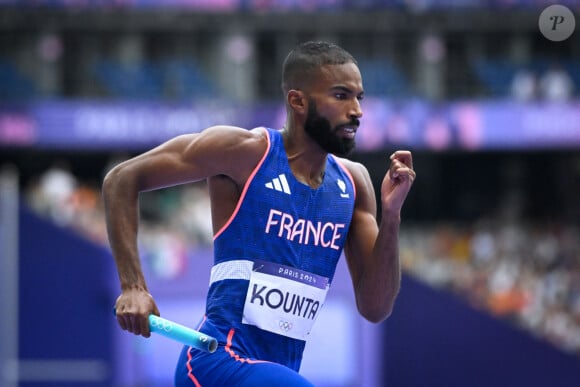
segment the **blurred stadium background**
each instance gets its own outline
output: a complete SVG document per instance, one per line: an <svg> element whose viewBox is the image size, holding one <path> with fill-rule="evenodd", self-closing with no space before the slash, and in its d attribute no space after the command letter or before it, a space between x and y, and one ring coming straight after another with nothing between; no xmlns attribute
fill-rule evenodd
<svg viewBox="0 0 580 387"><path fill-rule="evenodd" d="M355 315L348 275L341 263L323 315L305 355L303 373L319 386L351 387L366 386L515 386L580 387L580 37L577 30L566 41L549 41L538 30L539 13L551 4L563 4L578 14L580 1L503 0L0 0L0 309L0 386L170 386L179 345L162 338L141 339L119 332L110 313L119 287L107 246L99 188L103 175L112 165L180 133L195 132L213 124L280 127L283 114L279 76L282 60L293 44L309 39L327 39L341 44L358 58L366 87L365 112L354 159L367 164L377 188L393 149L412 149L419 177L405 205L401 236L401 258L405 269L402 290L392 317L381 325L370 325ZM147 276L163 315L194 327L201 316L211 260L208 200L203 182L143 195L140 247Z"/></svg>

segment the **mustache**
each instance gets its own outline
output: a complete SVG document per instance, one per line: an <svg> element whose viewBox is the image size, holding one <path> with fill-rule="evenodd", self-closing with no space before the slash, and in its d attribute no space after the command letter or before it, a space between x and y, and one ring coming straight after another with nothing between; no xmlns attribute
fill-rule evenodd
<svg viewBox="0 0 580 387"><path fill-rule="evenodd" d="M344 127L354 127L358 128L360 125L360 121L358 118L354 117L347 123L336 126L339 128Z"/></svg>

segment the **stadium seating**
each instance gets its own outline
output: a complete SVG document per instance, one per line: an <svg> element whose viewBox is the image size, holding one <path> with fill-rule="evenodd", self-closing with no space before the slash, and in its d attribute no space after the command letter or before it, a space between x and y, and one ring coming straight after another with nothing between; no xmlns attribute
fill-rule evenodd
<svg viewBox="0 0 580 387"><path fill-rule="evenodd" d="M175 57L163 61L151 62L146 61L129 66L124 66L120 63L108 60L100 61L94 65L93 74L108 96L120 98L135 99L172 99L176 100L197 97L216 97L216 88L195 62Z"/></svg>
<svg viewBox="0 0 580 387"><path fill-rule="evenodd" d="M37 94L37 88L32 79L27 77L9 61L2 58L0 58L0 99L7 100L31 98Z"/></svg>

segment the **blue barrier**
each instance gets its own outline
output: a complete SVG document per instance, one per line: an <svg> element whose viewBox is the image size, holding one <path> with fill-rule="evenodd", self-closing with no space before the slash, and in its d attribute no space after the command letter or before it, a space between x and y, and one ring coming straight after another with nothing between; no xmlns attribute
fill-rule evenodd
<svg viewBox="0 0 580 387"><path fill-rule="evenodd" d="M580 358L564 353L547 343L534 338L524 331L469 306L462 300L447 292L435 290L410 276L404 276L401 292L392 315L384 326L383 375L384 387L413 387L417 386L444 387L513 387L517 386L534 387L565 387L580 386Z"/></svg>
<svg viewBox="0 0 580 387"><path fill-rule="evenodd" d="M111 317L111 308L114 302L110 285L113 274L110 270L112 262L110 255L104 248L100 248L65 229L60 228L22 208L20 212L20 228L19 342L22 386L111 386L115 374L114 363L113 326L115 322Z"/></svg>

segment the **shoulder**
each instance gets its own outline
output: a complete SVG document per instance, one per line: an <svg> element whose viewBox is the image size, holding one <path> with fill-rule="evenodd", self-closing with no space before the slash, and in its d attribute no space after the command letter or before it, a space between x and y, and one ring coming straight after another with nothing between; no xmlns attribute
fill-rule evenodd
<svg viewBox="0 0 580 387"><path fill-rule="evenodd" d="M212 171L212 175L225 175L229 176L239 183L242 184L267 151L269 142L269 136L265 128L246 129L233 126L212 126L197 134L192 136L186 150L186 156L199 165L204 165L206 170Z"/></svg>
<svg viewBox="0 0 580 387"><path fill-rule="evenodd" d="M350 174L357 189L367 189L370 184L371 186L371 181L369 173L367 169L363 164L344 158L336 156L333 156L338 163L343 166L349 174Z"/></svg>
<svg viewBox="0 0 580 387"><path fill-rule="evenodd" d="M268 139L268 135L265 128L246 129L241 127L220 125L209 127L200 133L199 132L200 137L207 141L215 142L217 146L230 146L234 145L247 146L254 146L258 147L267 145Z"/></svg>
<svg viewBox="0 0 580 387"><path fill-rule="evenodd" d="M184 135L184 140L186 144L185 154L193 156L203 153L211 153L220 157L239 157L243 155L246 158L252 158L253 155L260 156L264 153L268 145L268 135L265 129L261 128L256 128L250 130L233 126L222 126L209 127L201 132L194 134Z"/></svg>
<svg viewBox="0 0 580 387"><path fill-rule="evenodd" d="M352 178L356 193L355 206L355 215L353 218L353 222L357 219L362 219L356 214L369 214L376 217L376 200L374 187L369 173L366 167L362 164L348 159L337 157L335 155L336 160L346 169Z"/></svg>

